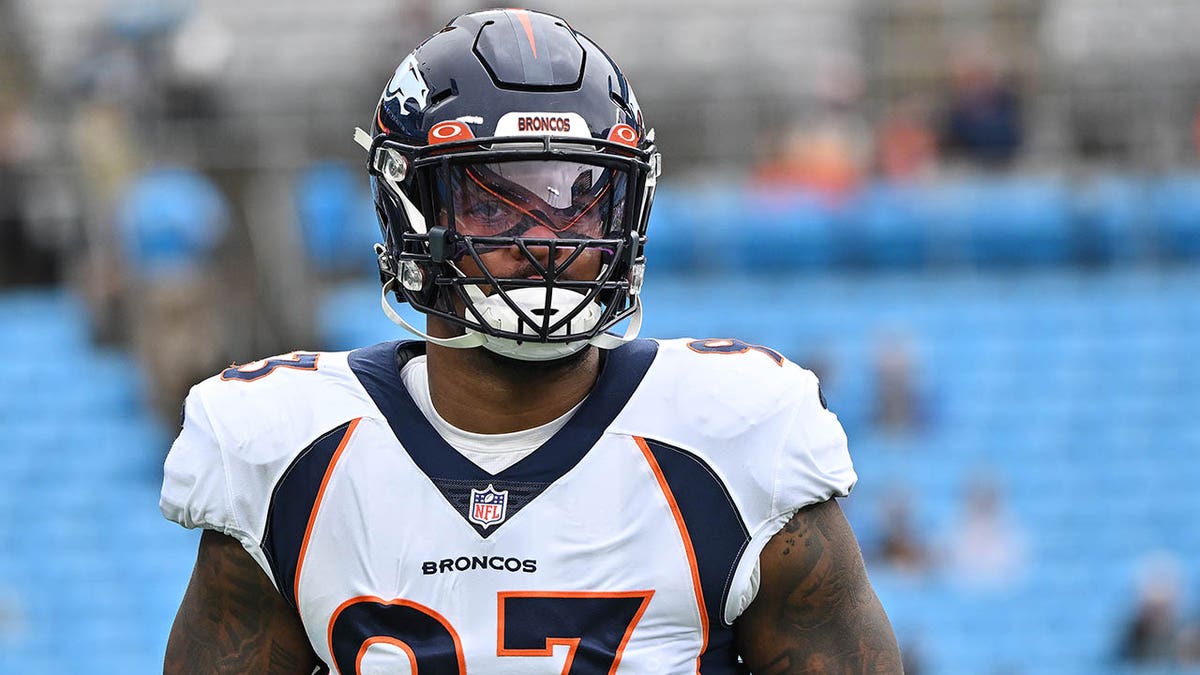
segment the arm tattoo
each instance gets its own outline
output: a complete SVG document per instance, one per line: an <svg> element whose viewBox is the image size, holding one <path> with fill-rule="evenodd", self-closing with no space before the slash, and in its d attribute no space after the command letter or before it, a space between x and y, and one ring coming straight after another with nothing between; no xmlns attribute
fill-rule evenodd
<svg viewBox="0 0 1200 675"><path fill-rule="evenodd" d="M275 590L260 568L234 539L206 530L202 536L196 566L170 635L164 667L164 675L265 672L269 675L310 675L317 661L296 613Z"/></svg>
<svg viewBox="0 0 1200 675"><path fill-rule="evenodd" d="M893 674L902 672L898 647L889 622L867 578L858 546L839 506L833 500L801 509L769 543L761 555L761 581L759 594L737 623L737 640L744 659L755 675Z"/></svg>

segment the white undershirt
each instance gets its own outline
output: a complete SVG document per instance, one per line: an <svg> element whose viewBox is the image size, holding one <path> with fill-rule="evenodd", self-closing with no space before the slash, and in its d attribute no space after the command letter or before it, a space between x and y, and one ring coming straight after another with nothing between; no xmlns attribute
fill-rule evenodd
<svg viewBox="0 0 1200 675"><path fill-rule="evenodd" d="M484 470L492 474L498 473L521 460L542 445L566 424L579 408L582 402L558 418L538 427L510 433L496 434L483 434L466 431L453 426L442 418L433 405L429 387L426 356L410 358L401 371L402 382L418 407L443 439L465 457Z"/></svg>

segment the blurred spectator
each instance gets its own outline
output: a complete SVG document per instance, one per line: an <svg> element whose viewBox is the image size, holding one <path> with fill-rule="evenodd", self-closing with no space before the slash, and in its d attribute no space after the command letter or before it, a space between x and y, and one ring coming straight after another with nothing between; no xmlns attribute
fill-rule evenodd
<svg viewBox="0 0 1200 675"><path fill-rule="evenodd" d="M835 203L843 199L859 185L863 172L862 150L858 148L859 142L830 119L807 126L800 126L785 133L784 138L777 140L772 149L777 155L756 169L754 176L755 185L768 189L799 189L811 192Z"/></svg>
<svg viewBox="0 0 1200 675"><path fill-rule="evenodd" d="M798 189L812 192L833 203L839 203L859 186L865 173L871 152L869 128L862 116L863 75L857 63L848 58L837 61L827 68L817 84L817 113L802 120L779 137L773 134L760 140L764 158L751 177L757 186L768 189Z"/></svg>
<svg viewBox="0 0 1200 675"><path fill-rule="evenodd" d="M931 557L924 543L917 534L912 519L910 500L906 493L897 492L882 502L882 528L874 558L896 571L909 575L919 575L928 569Z"/></svg>
<svg viewBox="0 0 1200 675"><path fill-rule="evenodd" d="M927 119L927 114L916 99L908 99L888 110L877 134L877 162L880 175L891 182L926 177L936 169L938 159L937 138Z"/></svg>
<svg viewBox="0 0 1200 675"><path fill-rule="evenodd" d="M1200 159L1200 105L1197 106L1193 116L1193 127L1192 132L1194 156L1196 159Z"/></svg>
<svg viewBox="0 0 1200 675"><path fill-rule="evenodd" d="M1001 492L994 477L981 475L970 481L966 491L962 514L958 523L951 531L948 546L948 558L952 577L967 586L981 590L998 590L1010 587L1019 581L1025 570L1027 554L1026 534L1013 520L1003 504Z"/></svg>
<svg viewBox="0 0 1200 675"><path fill-rule="evenodd" d="M122 295L123 277L118 239L113 218L118 201L141 165L143 152L134 129L138 126L133 110L142 98L146 80L130 46L109 30L100 30L79 59L77 80L67 83L79 93L78 106L70 111L69 144L78 172L81 201L87 205L81 215L86 248L72 264L73 280L87 303L91 314L93 337L103 343L122 342L128 339Z"/></svg>
<svg viewBox="0 0 1200 675"><path fill-rule="evenodd" d="M227 233L229 216L227 202L213 184L200 173L185 168L157 168L141 175L122 199L119 218L126 264L131 276L130 296L135 348L150 378L153 406L163 420L173 423L189 387L225 364L228 328L223 315L222 297L213 268L213 254Z"/></svg>
<svg viewBox="0 0 1200 675"><path fill-rule="evenodd" d="M1121 641L1119 654L1121 659L1129 662L1167 664L1173 662L1181 655L1181 629L1178 603L1182 590L1182 574L1179 562L1174 556L1165 552L1156 552L1140 562L1137 603L1126 624Z"/></svg>
<svg viewBox="0 0 1200 675"><path fill-rule="evenodd" d="M58 260L53 247L57 244L52 228L36 228L35 222L37 215L34 200L38 178L32 168L47 156L47 140L51 133L45 122L39 122L35 116L33 96L37 86L29 45L30 36L23 30L0 36L0 286L16 283L48 283L58 279ZM17 10L8 2L0 1L0 26L15 25L19 19Z"/></svg>
<svg viewBox="0 0 1200 675"><path fill-rule="evenodd" d="M0 96L0 286L16 283L46 283L57 277L57 259L47 247L40 244L29 219L29 190L31 183L28 169L35 155L35 147L39 130L20 101L6 104Z"/></svg>
<svg viewBox="0 0 1200 675"><path fill-rule="evenodd" d="M879 340L874 358L875 374L875 387L873 421L877 428L890 433L907 433L921 430L926 424L928 415L923 394L920 390L911 345L907 338L897 333Z"/></svg>
<svg viewBox="0 0 1200 675"><path fill-rule="evenodd" d="M1183 627L1180 631L1177 650L1178 658L1183 665L1193 667L1200 666L1200 623L1194 622Z"/></svg>
<svg viewBox="0 0 1200 675"><path fill-rule="evenodd" d="M980 164L994 166L1006 165L1015 157L1024 139L1020 94L1010 76L1000 71L995 54L981 44L974 44L960 51L951 65L950 98L946 111L942 142L947 153Z"/></svg>

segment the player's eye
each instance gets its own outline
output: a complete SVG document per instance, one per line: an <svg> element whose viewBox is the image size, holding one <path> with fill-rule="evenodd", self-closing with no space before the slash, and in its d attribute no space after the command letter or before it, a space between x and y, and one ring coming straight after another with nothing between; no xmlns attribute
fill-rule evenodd
<svg viewBox="0 0 1200 675"><path fill-rule="evenodd" d="M521 214L504 204L493 199L476 199L462 205L459 214L457 227L460 233L469 235L484 236L496 236L517 226L522 219Z"/></svg>
<svg viewBox="0 0 1200 675"><path fill-rule="evenodd" d="M467 209L466 215L473 219L490 224L498 221L508 216L508 211L500 205L487 200L479 200Z"/></svg>

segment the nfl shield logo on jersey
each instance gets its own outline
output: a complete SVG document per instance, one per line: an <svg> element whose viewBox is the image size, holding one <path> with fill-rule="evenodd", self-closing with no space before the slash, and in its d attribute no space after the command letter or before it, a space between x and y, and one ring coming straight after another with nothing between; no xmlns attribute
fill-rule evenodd
<svg viewBox="0 0 1200 675"><path fill-rule="evenodd" d="M496 491L490 483L485 490L471 489L471 508L468 520L485 528L504 521L507 512L508 490Z"/></svg>

